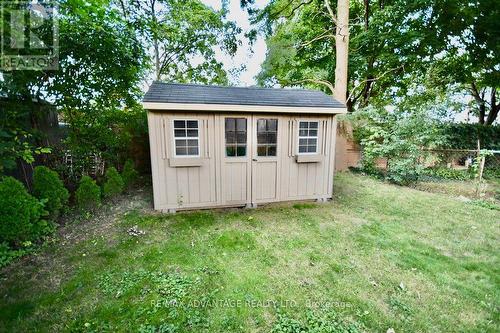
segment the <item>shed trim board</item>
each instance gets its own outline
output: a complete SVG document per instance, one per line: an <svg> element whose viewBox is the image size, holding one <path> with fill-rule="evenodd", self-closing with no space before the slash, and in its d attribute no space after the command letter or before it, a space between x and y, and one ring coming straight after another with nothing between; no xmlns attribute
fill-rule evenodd
<svg viewBox="0 0 500 333"><path fill-rule="evenodd" d="M155 210L171 211L202 208L254 206L270 202L308 200L323 201L332 198L336 131L337 125L336 114L345 113L345 108L329 107L282 106L150 102L144 102L144 106L148 111L148 121ZM177 148L182 154L190 149L182 150L182 144L191 145L188 141L182 142L191 135L198 140L198 155L177 156ZM237 91L237 99L248 100L244 88L225 90L218 86L216 100ZM305 91L303 95L309 98L308 103L330 104L320 93ZM182 130L182 123L174 126L174 120L198 120L196 132L189 133L187 122ZM156 94L163 98L172 98L161 89L172 85L156 84ZM301 121L318 122L314 126L307 124L313 131L305 132L299 127ZM265 98L282 103L276 93L265 91ZM300 142L299 133L312 139ZM196 86L195 90L208 91L202 86ZM302 101L295 99L291 103L301 105ZM314 145L315 152L309 152L309 145ZM302 150L307 149L307 153L299 153L299 145ZM186 85L176 86L174 92ZM256 89L252 88L250 95L255 94ZM176 136L180 142L176 144ZM336 106L338 101L331 104Z"/></svg>
<svg viewBox="0 0 500 333"><path fill-rule="evenodd" d="M221 104L203 104L183 103L185 104L175 103L149 102L143 102L143 107L148 110L153 111L164 111L168 110L179 111L203 111L212 112L216 111L231 112L241 112L256 113L260 112L265 113L282 113L305 114L343 114L348 112L345 108L300 107L278 106L245 105Z"/></svg>

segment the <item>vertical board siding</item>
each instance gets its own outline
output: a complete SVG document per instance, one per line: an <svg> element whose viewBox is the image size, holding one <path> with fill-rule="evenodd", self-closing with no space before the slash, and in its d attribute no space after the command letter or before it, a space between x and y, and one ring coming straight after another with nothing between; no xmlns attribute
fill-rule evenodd
<svg viewBox="0 0 500 333"><path fill-rule="evenodd" d="M245 204L308 199L332 198L336 128L336 116L261 115L212 113L199 113L177 112L162 113L148 112L148 122L151 147L151 155L154 201L155 209L164 210L169 209L207 207ZM174 119L197 119L199 123L200 157L203 161L202 165L185 167L170 167L170 160L174 158L174 140L171 123ZM240 158L226 158L225 151L224 117L247 117L247 156ZM321 161L309 163L297 163L298 139L298 120L319 120L318 132L318 154L322 157ZM256 120L263 117L276 118L278 122L277 157L258 157L256 151L257 142L256 135Z"/></svg>

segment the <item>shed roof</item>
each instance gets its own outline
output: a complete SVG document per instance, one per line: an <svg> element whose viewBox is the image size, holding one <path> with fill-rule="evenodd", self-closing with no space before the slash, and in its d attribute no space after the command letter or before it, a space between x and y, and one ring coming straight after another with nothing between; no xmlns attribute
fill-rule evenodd
<svg viewBox="0 0 500 333"><path fill-rule="evenodd" d="M330 96L320 91L300 89L283 89L248 87L232 87L214 86L191 84L165 83L154 81L144 97L143 102L146 108L151 109L160 109L152 106L160 103L165 106L175 104L217 105L222 106L233 105L255 107L259 106L293 108L306 108L335 109L338 111L333 113L340 113L338 109L345 109L344 105Z"/></svg>

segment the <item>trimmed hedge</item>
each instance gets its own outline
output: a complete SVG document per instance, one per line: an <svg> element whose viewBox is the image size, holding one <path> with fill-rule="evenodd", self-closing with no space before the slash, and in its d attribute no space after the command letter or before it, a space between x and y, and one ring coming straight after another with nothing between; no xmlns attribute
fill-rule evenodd
<svg viewBox="0 0 500 333"><path fill-rule="evenodd" d="M45 207L52 219L57 219L62 211L66 206L69 198L69 194L58 174L54 171L44 166L39 166L34 169L33 182L33 195L39 199L47 199Z"/></svg>
<svg viewBox="0 0 500 333"><path fill-rule="evenodd" d="M0 243L5 242L11 245L17 245L22 242L35 240L52 229L42 218L46 213L44 209L44 204L29 194L23 184L17 180L11 177L5 177L0 180Z"/></svg>
<svg viewBox="0 0 500 333"><path fill-rule="evenodd" d="M124 187L124 183L122 178L118 172L115 167L111 167L106 171L105 178L106 176L106 181L104 184L103 189L103 193L105 198L110 198L114 196L123 192Z"/></svg>
<svg viewBox="0 0 500 333"><path fill-rule="evenodd" d="M87 176L83 176L79 182L79 186L75 194L77 205L79 208L85 210L94 208L99 206L101 202L101 189L91 177Z"/></svg>
<svg viewBox="0 0 500 333"><path fill-rule="evenodd" d="M129 159L125 163L122 172L121 176L123 180L125 186L130 186L137 178L138 174L139 173L135 170L133 161Z"/></svg>

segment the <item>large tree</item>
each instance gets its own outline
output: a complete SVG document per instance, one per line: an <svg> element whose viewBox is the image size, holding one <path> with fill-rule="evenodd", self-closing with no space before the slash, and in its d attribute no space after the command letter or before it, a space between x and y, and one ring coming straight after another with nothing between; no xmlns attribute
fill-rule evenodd
<svg viewBox="0 0 500 333"><path fill-rule="evenodd" d="M439 81L437 83L447 87L452 87L469 95L474 102L472 108L481 124L490 125L497 119L500 107L500 6L497 0L478 0L474 1L447 1L436 8L440 15L434 28L438 31L442 31L446 38L444 47L439 58L434 65Z"/></svg>
<svg viewBox="0 0 500 333"><path fill-rule="evenodd" d="M349 110L366 105L371 98L376 97L390 99L395 91L404 95L404 85L395 83L403 78L410 67L425 68L423 63L426 53L426 45L433 43L428 26L431 17L415 15L421 10L421 3L415 4L397 1L375 3L368 1L350 1L350 42L347 102ZM254 12L254 21L267 36L268 53L261 72L258 77L261 84L268 85L278 83L284 86L298 85L321 86L327 91L332 90L335 80L336 46L337 25L332 23L332 15L337 9L337 4L330 0L274 0L263 10ZM397 90L391 91L387 88L393 87Z"/></svg>
<svg viewBox="0 0 500 333"><path fill-rule="evenodd" d="M120 137L116 131L117 127L127 125L126 114L137 109L140 93L140 83L144 74L145 54L134 32L109 0L65 0L59 2L59 29L60 35L59 70L29 70L1 71L0 96L10 102L1 105L0 132L2 139L0 146L0 163L11 168L15 166L14 160L21 158L28 162L32 161L32 153L37 144L30 121L33 110L33 102L44 100L56 106L70 127L70 141L73 145L87 151L96 150L108 152L111 157L116 153L117 141ZM28 4L19 3L15 6L24 6Z"/></svg>
<svg viewBox="0 0 500 333"><path fill-rule="evenodd" d="M149 53L153 63L155 80L168 80L184 82L214 83L227 84L228 79L222 63L216 56L217 49L233 57L239 44L237 37L241 30L235 23L226 19L227 11L225 2L219 11L204 4L199 0L119 0L118 4L126 18L131 21Z"/></svg>
<svg viewBox="0 0 500 333"><path fill-rule="evenodd" d="M493 0L478 0L465 3L452 0L437 1L425 0L408 2L401 0L350 0L350 39L347 105L350 111L366 106L370 103L386 105L415 91L415 77L423 82L432 76L433 82L448 90L453 86L467 87L477 103L479 119L488 112L484 122L491 123L498 112L498 73L500 68L498 46L498 7ZM283 86L316 86L330 93L335 83L336 39L335 26L331 24L331 13L337 9L333 0L273 0L262 10L251 9L256 26L266 35L268 51L262 70L258 77L260 83L264 85L279 84ZM244 3L251 8L252 1Z"/></svg>

